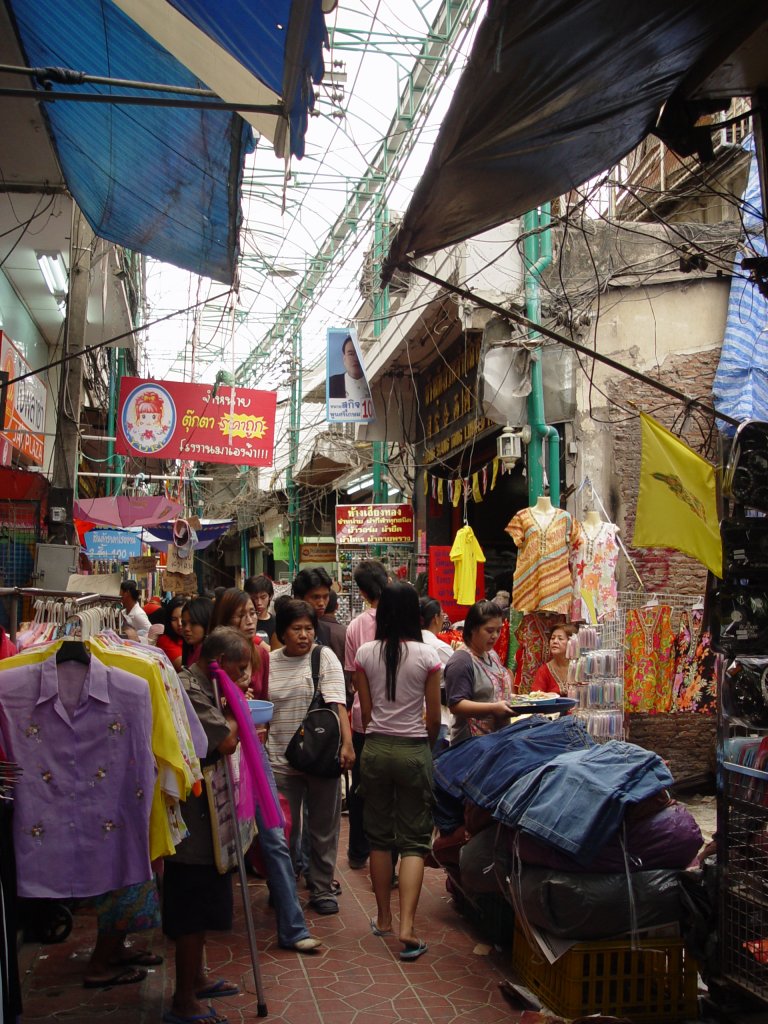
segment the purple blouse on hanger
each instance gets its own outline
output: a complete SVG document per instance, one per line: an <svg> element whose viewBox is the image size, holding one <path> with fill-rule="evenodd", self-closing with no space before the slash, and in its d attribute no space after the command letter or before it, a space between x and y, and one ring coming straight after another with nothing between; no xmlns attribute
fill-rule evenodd
<svg viewBox="0 0 768 1024"><path fill-rule="evenodd" d="M57 666L54 654L43 661L0 670L0 741L24 772L15 792L13 822L19 896L51 898L89 897L148 880L152 875L149 857L149 820L156 770L151 744L152 716L149 689L146 682L127 672L106 666L93 656L88 666L71 660Z"/></svg>

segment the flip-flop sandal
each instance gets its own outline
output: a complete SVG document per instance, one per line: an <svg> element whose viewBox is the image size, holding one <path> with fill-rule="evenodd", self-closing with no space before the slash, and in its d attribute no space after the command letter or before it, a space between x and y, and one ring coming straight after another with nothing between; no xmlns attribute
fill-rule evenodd
<svg viewBox="0 0 768 1024"><path fill-rule="evenodd" d="M121 985L134 984L143 981L147 976L147 971L129 967L119 972L107 979L99 980L92 978L83 980L83 986L89 989L104 988Z"/></svg>
<svg viewBox="0 0 768 1024"><path fill-rule="evenodd" d="M225 979L220 979L209 984L204 988L195 992L196 999L233 997L240 994L240 989L236 984Z"/></svg>
<svg viewBox="0 0 768 1024"><path fill-rule="evenodd" d="M375 919L371 918L369 923L373 935L379 937L385 937L392 934L392 929L384 930L379 928Z"/></svg>
<svg viewBox="0 0 768 1024"><path fill-rule="evenodd" d="M404 949L400 952L399 957L401 961L413 961L417 959L422 955L428 951L428 944L420 939L417 944L404 943Z"/></svg>
<svg viewBox="0 0 768 1024"><path fill-rule="evenodd" d="M218 1015L210 1011L197 1015L186 1016L178 1014L171 1010L166 1010L162 1016L162 1021L166 1024L204 1024L228 1024L228 1019L224 1016Z"/></svg>
<svg viewBox="0 0 768 1024"><path fill-rule="evenodd" d="M152 953L148 950L144 949L138 950L124 957L109 961L110 965L115 967L128 966L136 966L145 967L160 966L164 961L164 957Z"/></svg>

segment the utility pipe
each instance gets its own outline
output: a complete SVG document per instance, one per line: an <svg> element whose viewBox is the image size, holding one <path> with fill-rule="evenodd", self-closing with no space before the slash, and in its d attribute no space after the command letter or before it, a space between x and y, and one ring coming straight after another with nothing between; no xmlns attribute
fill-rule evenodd
<svg viewBox="0 0 768 1024"><path fill-rule="evenodd" d="M117 375L117 349L109 348L108 356L109 377L110 381L107 426L107 464L110 471L114 470L114 443L116 432L116 422L117 394L119 386L119 379ZM110 478L107 482L107 495L112 495L113 486Z"/></svg>
<svg viewBox="0 0 768 1024"><path fill-rule="evenodd" d="M560 468L559 435L555 427L546 424L543 397L543 383L541 365L542 350L540 346L532 352L531 391L528 401L528 415L531 432L528 454L529 505L534 505L543 491L543 442L545 438L548 443L549 487L552 504L558 507L560 498ZM540 276L552 261L551 218L551 205L547 202L539 209L527 212L523 217L524 237L526 314L532 325L529 329L529 338L533 340L541 336L537 328L540 323Z"/></svg>

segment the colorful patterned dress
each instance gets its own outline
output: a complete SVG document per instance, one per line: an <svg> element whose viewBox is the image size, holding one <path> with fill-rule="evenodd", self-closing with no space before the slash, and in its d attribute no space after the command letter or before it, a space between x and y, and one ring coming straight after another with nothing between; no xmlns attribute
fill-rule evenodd
<svg viewBox="0 0 768 1024"><path fill-rule="evenodd" d="M540 522L529 508L524 508L513 517L506 528L519 550L513 581L512 607L523 612L543 611L567 614L570 609L573 590L569 562L569 550L577 535L575 522L567 511L555 508L554 514L544 522Z"/></svg>
<svg viewBox="0 0 768 1024"><path fill-rule="evenodd" d="M675 638L671 624L671 607L664 605L629 610L626 618L625 641L625 710L632 712L665 712L670 711L675 663Z"/></svg>
<svg viewBox="0 0 768 1024"><path fill-rule="evenodd" d="M617 615L618 593L616 574L619 551L617 539L618 526L602 521L596 533L591 536L584 524L576 523L576 535L571 551L574 603L571 616L574 621L600 622L613 620Z"/></svg>
<svg viewBox="0 0 768 1024"><path fill-rule="evenodd" d="M716 713L717 695L716 656L710 645L712 637L708 631L701 631L703 613L697 609L692 612L692 625L688 625L688 616L685 611L681 619L681 626L678 632L678 656L676 664L672 704L672 711L712 714ZM688 643L684 643L684 630L687 631Z"/></svg>

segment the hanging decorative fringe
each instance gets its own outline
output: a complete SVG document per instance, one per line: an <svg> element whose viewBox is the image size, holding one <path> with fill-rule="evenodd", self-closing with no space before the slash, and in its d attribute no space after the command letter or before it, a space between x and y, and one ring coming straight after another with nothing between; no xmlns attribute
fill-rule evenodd
<svg viewBox="0 0 768 1024"><path fill-rule="evenodd" d="M496 488L499 472L505 472L497 457L469 476L449 479L425 473L424 480L424 495L432 497L439 505L449 504L456 508L463 498L474 500L477 503L482 503L484 495Z"/></svg>

